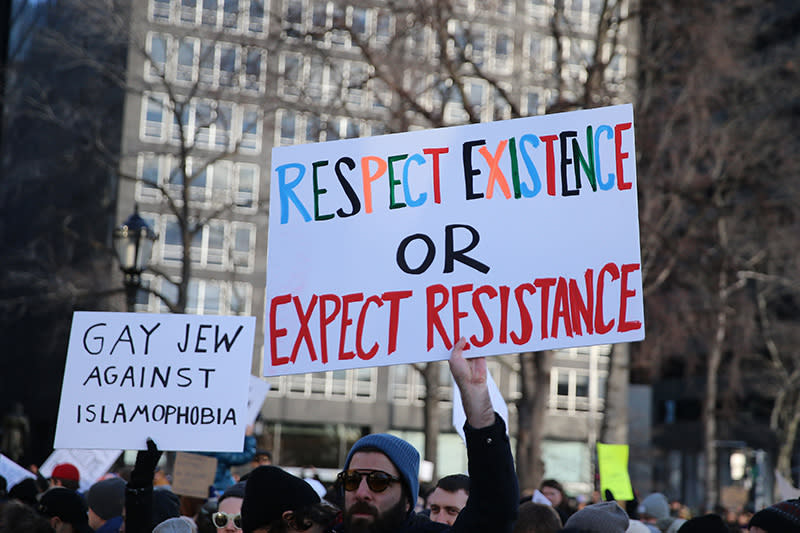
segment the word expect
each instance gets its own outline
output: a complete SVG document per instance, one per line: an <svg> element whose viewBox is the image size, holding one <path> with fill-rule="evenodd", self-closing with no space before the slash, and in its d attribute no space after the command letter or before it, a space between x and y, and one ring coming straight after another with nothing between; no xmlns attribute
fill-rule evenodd
<svg viewBox="0 0 800 533"><path fill-rule="evenodd" d="M627 332L643 328L640 320L628 320L628 302L637 292L629 287L629 276L640 269L639 263L622 264L606 263L596 274L594 269L587 269L582 280L562 277L541 277L514 287L466 284L447 287L441 284L430 285L425 290L426 349L430 352L439 341L448 351L459 337L466 336L472 345L481 347L493 342L522 346L532 341L536 331L541 339L605 334L612 331ZM366 295L362 293L312 295L306 303L293 294L278 295L270 301L269 328L271 363L273 367L294 364L303 347L312 361L329 362L329 329L338 334L338 351L335 356L338 360L371 359L382 349L379 339L363 339L367 320L377 320L387 324L386 356L396 351L402 303L414 297L413 290L387 292L380 295ZM290 350L278 345L281 337L288 337L289 324L295 336ZM511 319L519 317L518 330L512 330ZM475 331L465 331L464 323L469 321ZM608 308L617 310L607 316ZM538 296L538 302L529 300ZM606 300L613 304L606 307Z"/></svg>
<svg viewBox="0 0 800 533"><path fill-rule="evenodd" d="M435 204L442 203L441 176L456 174L454 167L459 163L466 200L491 199L498 186L505 199L534 198L543 190L543 175L546 194L553 197L558 194L557 173L560 177L560 196L575 196L580 194L586 180L593 192L611 190L615 185L620 190L630 190L633 182L625 181L623 161L631 156L623 148L623 134L632 128L632 123L626 122L614 125L586 126L584 144L579 143L577 130L544 135L526 134L501 140L491 152L485 139L471 140L461 143L461 161L454 163L448 159L449 147L422 148L420 153L390 155L386 157L366 154L358 162L351 156L342 156L332 164L328 159L309 163L292 162L276 166L281 225L289 223L291 205L305 222L351 217L363 211L368 214L373 212L373 188L384 179L389 209L420 207L428 201L431 193ZM323 199L331 185L337 183L348 204L323 210ZM488 169L485 191L476 191L475 178ZM308 191L308 185L301 186L307 175L311 176L311 198L303 202L299 189ZM600 154L613 154L613 162L604 161ZM570 182L570 168L574 177L574 183ZM608 172L606 166L611 166L616 172ZM313 218L308 206L313 203ZM417 191L412 190L412 176ZM484 161L475 157L476 151Z"/></svg>

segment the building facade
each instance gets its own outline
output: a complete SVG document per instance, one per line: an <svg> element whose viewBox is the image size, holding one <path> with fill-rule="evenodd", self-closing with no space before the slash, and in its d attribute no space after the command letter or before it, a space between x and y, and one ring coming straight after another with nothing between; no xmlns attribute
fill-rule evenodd
<svg viewBox="0 0 800 533"><path fill-rule="evenodd" d="M137 311L168 312L178 295L187 260L192 266L183 312L257 316L257 339L263 339L271 147L540 114L565 101L580 102L604 2L597 0L500 0L487 3L470 0L425 3L427 16L397 11L396 4L378 1L336 2L317 0L149 0L131 3L128 77L117 202L120 222L136 206L160 237L137 301ZM427 390L420 373L409 365L275 377L257 429L263 446L271 448L277 463L293 466L310 465L333 471L342 464L349 446L365 432L391 431L423 448L423 403ZM573 492L589 492L593 484L593 450L602 417L609 347L587 347L557 353L552 373L544 449L547 476L559 478ZM445 363L440 365L439 395L441 432L437 467L440 474L465 470L466 456L451 421L452 387ZM607 85L623 96L631 68L628 52L634 33L623 29L615 50L604 44L599 57L607 56ZM520 394L516 356L512 354L490 359L489 367L509 406L511 436L515 433L515 403ZM263 343L255 346L252 373L262 375ZM458 76L447 75L446 57L458 58ZM565 34L554 36L551 23L557 14ZM384 54L379 61L368 55L371 50Z"/></svg>

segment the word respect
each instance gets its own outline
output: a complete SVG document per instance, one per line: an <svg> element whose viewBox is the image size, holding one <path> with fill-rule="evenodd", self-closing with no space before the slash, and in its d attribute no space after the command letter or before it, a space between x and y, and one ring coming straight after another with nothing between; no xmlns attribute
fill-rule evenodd
<svg viewBox="0 0 800 533"><path fill-rule="evenodd" d="M313 295L304 299L297 295L285 294L272 298L269 304L269 345L272 367L294 364L300 356L325 364L332 360L372 359L379 353L390 355L397 349L400 322L409 300L423 297L425 312L420 316L425 322L419 333L425 332L425 347L429 352L438 345L450 350L457 339L464 335L475 348L494 342L521 346L533 341L535 334L541 339L607 334L612 331L623 333L643 328L641 321L628 318L629 301L637 296L629 277L640 269L639 263L616 264L612 262L604 265L597 271L591 268L586 270L582 279L559 277L539 277L514 286L502 286L463 284L449 287L439 284L429 285L420 296L411 290L386 292L380 295L367 295L363 293ZM385 334L365 339L365 331L382 331L365 327L368 321L386 324ZM401 332L415 338L414 332Z"/></svg>
<svg viewBox="0 0 800 533"><path fill-rule="evenodd" d="M385 156L365 155L357 159L345 154L334 161L324 159L308 163L290 162L275 167L279 199L280 224L288 224L293 210L306 222L352 217L362 212L369 214L375 210L375 191L382 189L388 209L419 207L432 200L436 205L442 203L442 180L461 175L464 183L465 200L492 199L497 188L505 199L534 198L543 191L550 196L575 196L586 190L584 183L594 192L632 189L632 183L625 178L624 161L631 156L626 147L631 146L632 123L626 122L613 125L586 126L582 142L577 129L542 135L528 133L500 140L492 150L484 138L464 141L458 150L447 147L426 147L415 153L404 153Z"/></svg>

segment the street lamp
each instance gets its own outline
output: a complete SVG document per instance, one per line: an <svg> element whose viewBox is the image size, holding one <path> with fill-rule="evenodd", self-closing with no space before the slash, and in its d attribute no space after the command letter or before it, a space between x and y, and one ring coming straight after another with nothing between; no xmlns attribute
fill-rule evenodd
<svg viewBox="0 0 800 533"><path fill-rule="evenodd" d="M157 237L153 231L139 215L138 210L138 205L135 205L134 212L123 224L115 229L113 235L114 247L120 263L120 268L124 275L124 283L126 290L127 311L132 313L135 309L136 297L141 285L141 273L146 267L150 259L154 242Z"/></svg>

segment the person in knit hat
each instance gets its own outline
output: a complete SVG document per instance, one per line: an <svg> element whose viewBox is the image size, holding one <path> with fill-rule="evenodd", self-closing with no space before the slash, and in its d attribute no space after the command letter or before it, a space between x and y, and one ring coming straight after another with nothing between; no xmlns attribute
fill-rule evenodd
<svg viewBox="0 0 800 533"><path fill-rule="evenodd" d="M126 482L117 476L94 483L90 488L86 496L88 508L88 516L89 526L97 533L118 533L123 521L122 514L124 506Z"/></svg>
<svg viewBox="0 0 800 533"><path fill-rule="evenodd" d="M800 499L792 499L783 501L772 505L754 514L749 523L750 533L800 533Z"/></svg>
<svg viewBox="0 0 800 533"><path fill-rule="evenodd" d="M629 519L627 514L615 501L606 501L586 506L574 514L569 518L565 524L565 529L570 529L586 531L588 533L626 533L629 526Z"/></svg>
<svg viewBox="0 0 800 533"><path fill-rule="evenodd" d="M349 451L342 471L337 478L337 484L343 492L344 511L343 522L334 529L335 533L431 533L451 528L459 533L476 532L510 533L516 515L519 498L519 488L504 420L493 410L488 390L485 358L479 357L466 360L463 353L467 341L461 337L452 350L449 363L451 372L460 392L466 418L465 431L471 488L467 503L452 526L430 522L428 517L416 514L414 510L419 490L419 454L411 444L395 436L380 433L368 435L358 440Z"/></svg>
<svg viewBox="0 0 800 533"><path fill-rule="evenodd" d="M679 533L729 533L730 531L724 520L718 514L709 513L689 520L684 522L677 531Z"/></svg>
<svg viewBox="0 0 800 533"><path fill-rule="evenodd" d="M641 521L650 529L652 533L661 533L664 522L670 520L670 513L669 502L664 494L656 492L648 495L640 504L637 510ZM668 522L664 528L669 525Z"/></svg>
<svg viewBox="0 0 800 533"><path fill-rule="evenodd" d="M70 463L66 462L55 465L51 473L50 480L50 487L65 487L77 491L80 487L80 473L76 466Z"/></svg>
<svg viewBox="0 0 800 533"><path fill-rule="evenodd" d="M286 533L298 531L309 533L321 533L328 530L338 511L322 502L312 487L303 480L275 466L268 465L256 468L248 475L244 487L244 493L240 508L240 514L223 513L224 501L220 505L220 512L214 513L214 522L220 532L242 528L243 533Z"/></svg>
<svg viewBox="0 0 800 533"><path fill-rule="evenodd" d="M56 533L87 533L92 532L88 524L87 509L82 496L75 491L64 487L53 487L42 494L37 507L39 514L47 518Z"/></svg>

